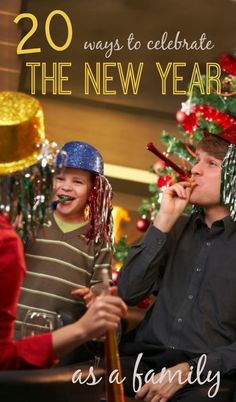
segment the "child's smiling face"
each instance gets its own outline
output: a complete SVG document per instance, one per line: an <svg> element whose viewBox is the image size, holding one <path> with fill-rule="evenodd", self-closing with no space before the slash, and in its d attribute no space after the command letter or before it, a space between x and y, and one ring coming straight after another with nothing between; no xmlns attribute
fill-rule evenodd
<svg viewBox="0 0 236 402"><path fill-rule="evenodd" d="M84 209L88 201L92 188L92 174L88 171L80 169L70 168L66 168L60 172L55 174L53 181L54 195L54 200L59 200L66 197L70 200L62 203L58 203L57 207L56 212L59 218L66 222L71 223L78 223L84 221Z"/></svg>

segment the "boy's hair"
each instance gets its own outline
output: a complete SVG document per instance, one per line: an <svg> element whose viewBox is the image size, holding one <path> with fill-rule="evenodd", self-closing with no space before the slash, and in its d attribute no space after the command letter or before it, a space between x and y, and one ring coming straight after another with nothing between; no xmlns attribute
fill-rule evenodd
<svg viewBox="0 0 236 402"><path fill-rule="evenodd" d="M225 140L221 138L216 135L210 135L205 137L198 143L197 148L202 150L208 153L212 156L218 159L223 160L227 152L229 145L229 143Z"/></svg>

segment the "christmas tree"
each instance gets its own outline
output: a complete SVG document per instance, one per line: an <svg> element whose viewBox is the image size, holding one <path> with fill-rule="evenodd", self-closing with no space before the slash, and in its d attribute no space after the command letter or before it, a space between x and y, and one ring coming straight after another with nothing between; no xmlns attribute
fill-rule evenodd
<svg viewBox="0 0 236 402"><path fill-rule="evenodd" d="M213 81L210 90L210 94L206 94L206 77L202 76L200 81L196 79L192 93L186 101L182 103L181 109L177 111L176 116L180 138L163 131L161 135L161 141L166 147L166 151L162 154L149 143L149 149L154 151L159 157L151 167L151 171L157 173L157 182L149 185L150 198L143 200L139 210L141 216L137 223L137 229L142 232L146 231L150 223L154 218L158 212L160 204L162 191L167 187L182 178L187 176L195 159L195 146L202 138L205 132L216 134L230 127L236 123L236 51L232 54L224 54L217 61L221 68L221 75L220 79L221 85L220 92L217 86L217 81ZM178 157L179 163L174 164L171 158L173 156ZM186 211L186 213L191 213L191 205Z"/></svg>

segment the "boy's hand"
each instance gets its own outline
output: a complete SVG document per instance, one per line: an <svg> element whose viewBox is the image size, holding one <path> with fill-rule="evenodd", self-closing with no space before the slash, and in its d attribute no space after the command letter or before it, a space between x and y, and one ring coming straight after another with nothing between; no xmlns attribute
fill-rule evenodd
<svg viewBox="0 0 236 402"><path fill-rule="evenodd" d="M71 292L72 295L79 297L83 299L85 303L87 308L91 307L94 301L96 296L95 295L90 288L83 288L81 289L76 289Z"/></svg>

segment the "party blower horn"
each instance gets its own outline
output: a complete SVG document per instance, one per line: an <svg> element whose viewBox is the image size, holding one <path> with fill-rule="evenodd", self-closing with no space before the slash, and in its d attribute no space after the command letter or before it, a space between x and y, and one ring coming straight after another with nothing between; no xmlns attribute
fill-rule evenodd
<svg viewBox="0 0 236 402"><path fill-rule="evenodd" d="M62 204L70 200L70 198L68 197L62 197L61 199L54 201L51 202L51 207L54 212L57 208L58 204L62 203Z"/></svg>
<svg viewBox="0 0 236 402"><path fill-rule="evenodd" d="M106 333L105 346L105 357L106 377L105 381L106 387L106 402L125 402L124 392L123 388L121 367L119 354L117 340L116 332L113 330L111 330ZM103 285L104 293L108 295L109 289L109 277L107 269L103 269L102 273L103 279ZM113 379L110 376L113 371L115 375Z"/></svg>
<svg viewBox="0 0 236 402"><path fill-rule="evenodd" d="M153 143L148 143L146 147L147 149L148 150L154 154L166 163L166 165L170 167L179 175L179 179L181 180L185 180L189 179L190 173L183 170L167 157L156 148Z"/></svg>

